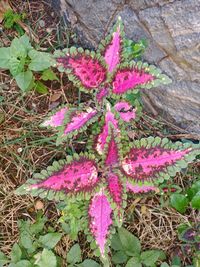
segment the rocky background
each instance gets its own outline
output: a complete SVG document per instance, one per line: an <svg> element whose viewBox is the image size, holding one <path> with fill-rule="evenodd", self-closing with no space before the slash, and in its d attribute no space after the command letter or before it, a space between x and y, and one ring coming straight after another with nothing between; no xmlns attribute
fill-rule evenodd
<svg viewBox="0 0 200 267"><path fill-rule="evenodd" d="M165 119L174 123L182 128L184 132L196 134L200 136L200 0L99 0L50 0L56 10L60 12L69 23L80 39L82 46L96 48L98 43L113 24L117 16L121 16L124 22L127 37L136 41L145 37L148 41L148 48L145 53L144 57L146 61L160 67L173 81L172 85L165 86L151 90L145 91L144 102L147 109L156 115L159 114Z"/></svg>

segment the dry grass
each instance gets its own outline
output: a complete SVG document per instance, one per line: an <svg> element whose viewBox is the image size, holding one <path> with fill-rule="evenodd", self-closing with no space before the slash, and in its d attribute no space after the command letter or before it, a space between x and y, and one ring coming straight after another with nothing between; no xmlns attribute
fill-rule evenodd
<svg viewBox="0 0 200 267"><path fill-rule="evenodd" d="M29 218L34 222L36 211L35 204L37 200L27 196L16 196L14 190L27 179L37 170L44 168L55 159L65 158L66 154L65 147L56 147L54 133L41 129L38 126L49 110L61 103L78 101L78 91L64 78L60 74L61 84L57 82L48 83L49 91L49 95L39 95L33 91L24 97L6 71L0 71L0 96L4 98L0 105L0 114L4 115L4 120L0 125L0 232L0 246L1 250L8 254L14 242L18 240L18 235L17 220L21 218ZM174 250L180 247L176 230L180 223L191 221L193 222L197 221L197 214L191 211L184 216L167 207L161 208L158 197L148 198L136 200L130 199L127 211L127 219L125 226L140 238L143 248L158 248L164 250L170 256ZM58 29L61 25L55 15L52 20L52 12L47 6L44 13L44 4L37 1L19 1L12 1L12 6L15 10L27 12L27 23L24 27L43 50L48 49L53 50L59 46L66 46L70 40L70 32ZM163 124L147 115L146 115L139 125L140 131L136 134L139 136L146 136L152 134L163 136L169 135L174 139L180 138L180 135L186 138L189 136L182 133L173 133L163 134L163 128L169 128L164 121ZM44 213L54 225L59 217L59 213L56 209L53 203L44 202ZM179 175L176 178L176 183L183 187L187 184L188 180L192 180L192 173L199 173L199 164L191 166L189 176ZM60 256L65 257L72 241L66 235L55 249ZM84 237L80 235L81 245L84 250L84 257L91 256L91 251ZM12 31L8 31L0 38L4 45L9 45L9 39L5 35L14 37L16 33ZM42 19L45 23L45 27L40 27L39 23ZM56 98L56 102L52 100Z"/></svg>

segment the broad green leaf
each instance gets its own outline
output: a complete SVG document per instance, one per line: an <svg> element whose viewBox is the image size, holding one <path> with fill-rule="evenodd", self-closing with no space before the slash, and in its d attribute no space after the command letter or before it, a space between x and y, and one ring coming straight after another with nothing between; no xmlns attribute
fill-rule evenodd
<svg viewBox="0 0 200 267"><path fill-rule="evenodd" d="M170 196L170 198L171 206L175 208L175 209L181 213L184 213L186 210L188 206L189 201L188 201L187 197L183 195L178 193L175 193Z"/></svg>
<svg viewBox="0 0 200 267"><path fill-rule="evenodd" d="M56 257L52 251L50 250L48 250L44 248L44 249L41 254L39 260L37 262L37 266L42 267L57 267L57 261ZM38 256L37 254L36 256Z"/></svg>
<svg viewBox="0 0 200 267"><path fill-rule="evenodd" d="M123 247L119 237L118 233L116 233L112 236L111 243L111 248L117 251L119 250L123 250Z"/></svg>
<svg viewBox="0 0 200 267"><path fill-rule="evenodd" d="M36 81L35 84L35 89L38 93L43 94L47 94L48 92L48 88L45 86L47 85L45 85L41 82L40 81Z"/></svg>
<svg viewBox="0 0 200 267"><path fill-rule="evenodd" d="M21 259L22 253L21 249L17 243L15 243L12 248L11 253L11 261L14 263L16 263Z"/></svg>
<svg viewBox="0 0 200 267"><path fill-rule="evenodd" d="M157 262L160 257L161 254L163 254L163 252L159 250L148 250L141 253L141 262L147 266L151 266Z"/></svg>
<svg viewBox="0 0 200 267"><path fill-rule="evenodd" d="M141 260L140 262L140 257L139 256L135 256L130 259L129 260L125 266L126 267L142 267Z"/></svg>
<svg viewBox="0 0 200 267"><path fill-rule="evenodd" d="M10 48L10 52L12 56L18 58L18 57L22 58L26 58L27 54L27 50L24 45L23 41L20 40L20 38L15 37L12 42Z"/></svg>
<svg viewBox="0 0 200 267"><path fill-rule="evenodd" d="M70 250L67 254L67 263L69 263L73 264L81 262L82 259L81 254L81 250L79 244L76 244L72 246Z"/></svg>
<svg viewBox="0 0 200 267"><path fill-rule="evenodd" d="M5 254L4 253L0 251L0 267L2 267L9 261Z"/></svg>
<svg viewBox="0 0 200 267"><path fill-rule="evenodd" d="M96 261L89 259L84 260L82 263L81 263L76 266L80 267L101 267L100 264L99 265Z"/></svg>
<svg viewBox="0 0 200 267"><path fill-rule="evenodd" d="M52 81L56 80L59 81L58 77L56 75L51 69L46 69L48 70L44 70L42 74L41 79L45 81L49 80Z"/></svg>
<svg viewBox="0 0 200 267"><path fill-rule="evenodd" d="M175 255L172 259L172 265L179 266L181 266L181 261L180 257L176 255L176 257Z"/></svg>
<svg viewBox="0 0 200 267"><path fill-rule="evenodd" d="M20 240L21 245L25 248L28 249L32 249L33 245L32 239L30 235L28 233L24 232L22 232Z"/></svg>
<svg viewBox="0 0 200 267"><path fill-rule="evenodd" d="M24 71L24 67L25 61L23 58L21 59L16 58L11 56L9 63L9 66L10 72L13 76L14 77L16 78L16 76Z"/></svg>
<svg viewBox="0 0 200 267"><path fill-rule="evenodd" d="M28 54L31 59L31 63L29 65L29 69L30 69L34 71L42 71L49 68L52 64L52 59L50 54L44 52L40 52L35 50L31 50Z"/></svg>
<svg viewBox="0 0 200 267"><path fill-rule="evenodd" d="M119 228L118 231L120 240L122 244L123 248L128 256L127 252L128 253L134 255L136 255L140 253L141 249L140 240L131 233L125 229L123 228Z"/></svg>
<svg viewBox="0 0 200 267"><path fill-rule="evenodd" d="M17 84L21 90L25 92L26 91L29 89L31 83L33 78L33 74L32 71L29 70L25 72L22 72L15 77Z"/></svg>
<svg viewBox="0 0 200 267"><path fill-rule="evenodd" d="M194 209L198 209L199 211L200 207L200 190L193 198L191 202L192 206Z"/></svg>
<svg viewBox="0 0 200 267"><path fill-rule="evenodd" d="M30 232L34 234L37 234L41 232L42 231L47 220L47 218L46 217L41 215L38 213L36 220L36 222L30 226Z"/></svg>
<svg viewBox="0 0 200 267"><path fill-rule="evenodd" d="M31 46L29 37L25 34L19 38L19 40L26 50L27 52L32 49L32 46Z"/></svg>
<svg viewBox="0 0 200 267"><path fill-rule="evenodd" d="M112 262L116 264L121 264L126 262L128 258L124 251L117 251L117 252L113 254L112 258Z"/></svg>
<svg viewBox="0 0 200 267"><path fill-rule="evenodd" d="M32 267L33 266L30 261L26 260L22 260L18 262L17 262L15 266L18 267Z"/></svg>
<svg viewBox="0 0 200 267"><path fill-rule="evenodd" d="M39 241L42 245L44 247L48 249L53 249L60 240L62 236L62 234L60 233L49 233L47 234L39 237Z"/></svg>
<svg viewBox="0 0 200 267"><path fill-rule="evenodd" d="M0 48L0 68L7 69L11 68L10 67L9 61L11 56L10 55L10 50L9 46L8 48L2 47L4 48Z"/></svg>

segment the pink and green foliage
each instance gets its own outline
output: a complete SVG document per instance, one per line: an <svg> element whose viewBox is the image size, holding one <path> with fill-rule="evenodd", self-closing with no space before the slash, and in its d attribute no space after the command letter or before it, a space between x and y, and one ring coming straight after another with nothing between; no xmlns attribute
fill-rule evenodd
<svg viewBox="0 0 200 267"><path fill-rule="evenodd" d="M75 160L70 163L65 163L67 164L63 165L62 169L58 171L55 171L49 176L45 179L31 186L31 189L37 189L41 188L46 190L63 191L66 193L74 192L73 193L81 191L82 192L90 190L96 185L99 181L96 165L94 161L85 157L80 157L80 159L79 160Z"/></svg>
<svg viewBox="0 0 200 267"><path fill-rule="evenodd" d="M94 93L94 102L90 101L90 105L85 103L76 108L63 107L44 121L43 126L51 126L58 130L58 144L86 130L88 126L94 122L98 129L93 131L92 141L96 140L92 149L88 144L89 153L77 154L67 160L55 162L45 170L40 173L36 174L17 190L18 194L30 194L44 198L53 199L57 201L70 198L90 201L88 208L88 228L95 240L103 258L108 252L109 237L112 231L113 221L119 225L123 222L123 210L126 205L127 193L137 194L157 191L158 184L171 177L175 176L177 172L186 167L188 163L192 162L200 152L200 147L191 143L183 144L179 142L173 143L166 138L151 137L131 142L126 135L127 127L134 123L137 110L125 101L127 91L135 91L141 88L150 88L157 85L170 83L170 79L153 66L139 62L124 62L123 27L120 19L114 28L113 32L100 44L97 53L74 47L55 53L58 68L67 74L70 80L82 90L88 93Z"/></svg>
<svg viewBox="0 0 200 267"><path fill-rule="evenodd" d="M65 116L68 110L68 107L63 107L57 111L53 114L41 124L41 126L46 127L48 126L53 127L57 127L62 125L64 121Z"/></svg>
<svg viewBox="0 0 200 267"><path fill-rule="evenodd" d="M134 119L136 118L136 109L133 109L131 105L128 102L124 101L120 101L122 102L118 102L114 107L117 112L119 112L120 117L123 121L128 122L129 122Z"/></svg>
<svg viewBox="0 0 200 267"><path fill-rule="evenodd" d="M105 246L107 238L109 232L109 228L112 223L112 219L111 214L112 216L112 210L109 202L105 194L103 189L101 189L99 193L95 194L93 198L89 207L89 211L88 211L90 219L90 226L91 232L95 238L96 241L100 249L101 254L104 255L105 251Z"/></svg>

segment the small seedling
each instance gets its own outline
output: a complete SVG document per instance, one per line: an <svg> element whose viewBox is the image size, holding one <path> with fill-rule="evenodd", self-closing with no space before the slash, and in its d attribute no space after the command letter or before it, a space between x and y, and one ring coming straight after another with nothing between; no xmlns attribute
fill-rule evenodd
<svg viewBox="0 0 200 267"><path fill-rule="evenodd" d="M19 38L15 37L15 38L11 43L10 47L6 47L0 48L0 68L7 70L9 70L11 74L16 81L16 82L19 87L24 93L34 88L40 93L47 93L48 91L45 85L40 81L36 80L35 74L41 73L41 80L48 80L57 79L56 75L49 69L53 64L54 62L51 55L49 53L43 52L38 51L33 48L30 43L29 37L26 34Z"/></svg>

